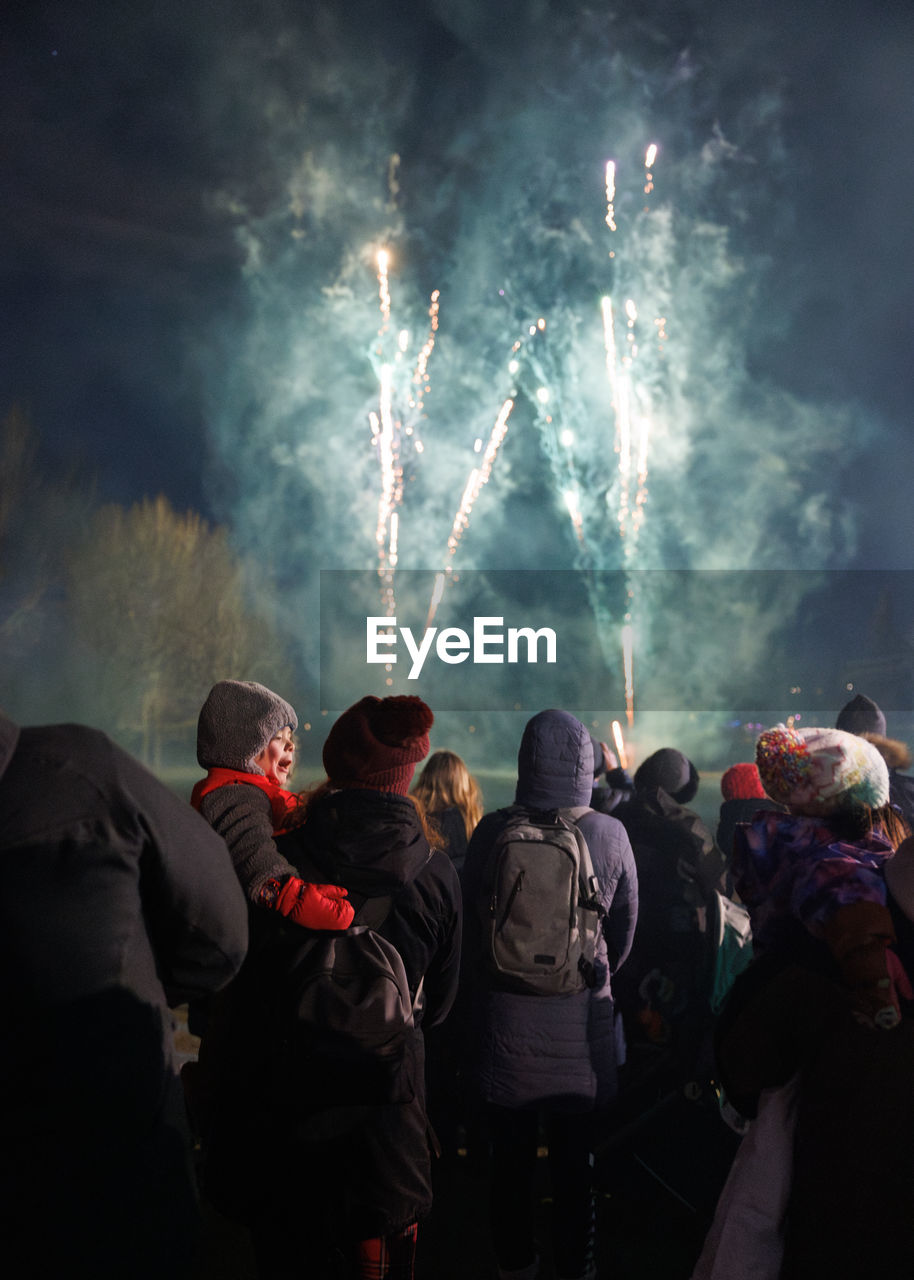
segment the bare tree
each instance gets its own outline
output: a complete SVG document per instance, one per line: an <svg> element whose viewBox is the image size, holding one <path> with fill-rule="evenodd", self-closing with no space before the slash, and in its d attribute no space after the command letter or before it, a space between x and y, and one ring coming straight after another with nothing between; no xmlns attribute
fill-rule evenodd
<svg viewBox="0 0 914 1280"><path fill-rule="evenodd" d="M45 556L34 556L34 539L30 540L30 573L24 578L19 571L25 549L20 536L24 513L35 508L37 436L24 410L16 404L8 412L0 425L0 580L7 583L10 577L16 577L15 588L6 595L0 608L0 638L6 642L15 637L22 629L38 605L49 584L46 572Z"/></svg>
<svg viewBox="0 0 914 1280"><path fill-rule="evenodd" d="M232 550L225 528L211 526L195 512L176 513L163 495L128 508L110 504L96 511L85 538L69 554L68 606L75 634L103 682L102 696L123 729L137 736L144 760L160 766L163 738L194 725L201 702L212 683L221 678L263 678L263 670L280 667L282 659L265 621L254 614L246 602L244 566Z"/></svg>

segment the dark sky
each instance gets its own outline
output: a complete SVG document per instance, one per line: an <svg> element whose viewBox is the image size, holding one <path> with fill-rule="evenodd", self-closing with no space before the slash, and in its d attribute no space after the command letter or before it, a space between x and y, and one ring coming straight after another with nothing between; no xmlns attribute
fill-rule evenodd
<svg viewBox="0 0 914 1280"><path fill-rule="evenodd" d="M79 462L100 497L126 503L159 492L230 526L241 550L279 555L291 612L310 598L316 568L369 568L375 563L380 474L370 428L385 364L396 365L404 465L399 552L404 567L439 568L467 478L507 396L516 400L511 424L454 560L466 568L905 568L910 564L911 362L914 14L907 3L584 3L580 0L468 0L113 4L36 2L12 6L0 34L2 136L0 405L25 404L55 465ZM619 533L618 432L606 379L601 297L613 296L619 352L638 350L628 372L635 422L651 427L642 526ZM422 410L404 408L433 290L440 290L440 323ZM391 250L391 320L382 334L376 248ZM616 232L605 225L604 163L616 161ZM645 196L644 149L658 143L652 190ZM637 321L626 327L624 304L637 303Z"/></svg>

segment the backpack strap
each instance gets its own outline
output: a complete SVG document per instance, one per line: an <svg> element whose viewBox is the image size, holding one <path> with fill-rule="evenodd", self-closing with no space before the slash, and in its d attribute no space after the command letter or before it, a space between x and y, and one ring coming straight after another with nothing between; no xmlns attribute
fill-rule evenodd
<svg viewBox="0 0 914 1280"><path fill-rule="evenodd" d="M580 819L590 813L597 812L589 805L570 806L544 810L535 810L525 806L516 804L509 807L507 811L513 814L556 814L559 818L575 827L579 838L584 844L591 857L585 836L579 829ZM606 913L599 897L600 883L594 869L594 874L590 877L586 886L588 897L582 901L582 905L597 912L601 919Z"/></svg>
<svg viewBox="0 0 914 1280"><path fill-rule="evenodd" d="M507 807L504 812L514 815L545 815L554 813L576 825L583 816L596 811L589 805L582 805L554 808L539 809L526 805L514 804Z"/></svg>
<svg viewBox="0 0 914 1280"><path fill-rule="evenodd" d="M560 809L557 811L561 816L565 817L577 825L581 818L587 814L596 811L589 805L579 805Z"/></svg>
<svg viewBox="0 0 914 1280"><path fill-rule="evenodd" d="M595 910L601 918L607 915L599 897L600 884L595 867L587 885L589 896L582 904L590 909ZM579 820L588 814L596 811L590 805L580 805L559 809L558 814L579 829ZM586 846L587 843L583 833L579 831L580 838ZM593 865L591 856L591 867Z"/></svg>

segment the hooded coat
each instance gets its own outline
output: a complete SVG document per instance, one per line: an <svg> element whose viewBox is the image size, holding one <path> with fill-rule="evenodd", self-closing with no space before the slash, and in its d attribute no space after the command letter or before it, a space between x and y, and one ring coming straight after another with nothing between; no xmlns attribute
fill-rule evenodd
<svg viewBox="0 0 914 1280"><path fill-rule="evenodd" d="M423 1030L444 1020L456 996L460 959L460 894L456 871L444 851L430 851L415 805L406 795L350 788L329 792L310 804L305 824L278 838L279 849L307 875L345 886L356 912L353 927L367 922L400 951L414 1003L416 1025L407 1048L406 1066L416 1093L410 1102L335 1107L308 1093L303 1081L290 1098L276 1091L274 1025L262 1022L264 1009L296 967L304 932L269 916L261 923L264 935L236 987L233 1015L231 1073L223 1096L229 1104L217 1126L207 1162L207 1187L220 1206L251 1224L256 1233L287 1212L306 1222L317 1269L319 1251L360 1239L391 1235L426 1215L431 1206L432 1188L425 1105Z"/></svg>
<svg viewBox="0 0 914 1280"><path fill-rule="evenodd" d="M617 1031L611 978L627 957L634 933L638 906L637 876L629 841L620 823L610 816L590 811L579 820L600 886L599 895L606 913L596 959L606 976L602 985L582 992L553 996L520 994L496 989L483 970L479 889L484 864L498 834L510 817L505 809L484 816L471 837L463 874L466 965L470 1022L469 1076L484 1101L508 1108L530 1108L542 1105L554 1110L585 1111L607 1104L615 1097L621 1044ZM532 809L549 810L589 805L594 775L591 739L584 726L566 711L548 710L534 717L526 727L519 752L516 803Z"/></svg>
<svg viewBox="0 0 914 1280"><path fill-rule="evenodd" d="M639 1062L641 1071L655 1072L661 1059L674 1079L689 1078L703 1043L710 1010L714 940L707 924L715 890L730 896L726 860L698 814L657 785L636 789L633 799L618 809L618 817L630 839L642 889L640 917L630 959L618 985L618 999L633 1050L632 1063Z"/></svg>
<svg viewBox="0 0 914 1280"><path fill-rule="evenodd" d="M169 1006L214 992L228 982L240 967L247 947L247 910L224 843L194 811L102 733L76 724L19 729L0 713L0 979L7 1046L0 1069L3 1127L3 1236L23 1275L156 1276L180 1272L196 1210Z"/></svg>

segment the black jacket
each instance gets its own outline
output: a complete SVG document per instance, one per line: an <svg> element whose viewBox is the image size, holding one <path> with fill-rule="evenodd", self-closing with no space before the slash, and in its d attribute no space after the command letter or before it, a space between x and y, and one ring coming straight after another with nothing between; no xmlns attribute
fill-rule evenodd
<svg viewBox="0 0 914 1280"><path fill-rule="evenodd" d="M5 1043L0 1065L3 1186L0 1225L22 1275L156 1276L176 1273L175 1244L195 1211L169 1004L213 992L230 980L241 964L247 945L247 910L224 843L194 810L100 732L76 724L17 729L0 714L0 973Z"/></svg>
<svg viewBox="0 0 914 1280"><path fill-rule="evenodd" d="M411 1102L358 1108L350 1117L339 1117L332 1107L321 1124L321 1098L270 1096L275 1081L269 1054L260 1053L243 1076L237 1074L233 1113L214 1142L208 1162L208 1185L218 1200L254 1225L288 1211L324 1244L388 1234L424 1216L431 1207L431 1173L424 1097L422 1028L444 1020L456 996L460 956L460 895L456 871L445 853L430 851L414 804L407 796L348 788L328 794L313 802L304 825L276 840L281 853L308 879L344 885L356 910L355 924L376 922L378 901L393 902L377 930L400 951L416 1007L416 1026L409 1049L416 1093ZM276 937L259 940L254 984L241 975L233 1041L241 1054L253 1040L263 1041L262 1015L264 984L281 984L300 949L303 932L269 915L263 923Z"/></svg>

